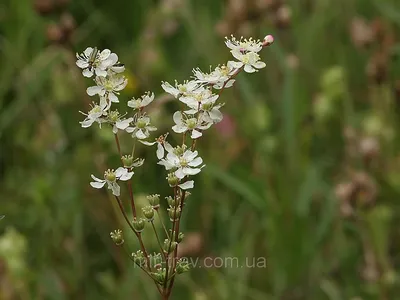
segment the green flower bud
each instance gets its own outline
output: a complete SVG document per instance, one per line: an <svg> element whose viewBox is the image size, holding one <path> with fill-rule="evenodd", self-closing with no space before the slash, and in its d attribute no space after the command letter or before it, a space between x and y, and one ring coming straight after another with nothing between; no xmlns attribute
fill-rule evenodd
<svg viewBox="0 0 400 300"><path fill-rule="evenodd" d="M184 237L184 235L181 231L178 235L178 237L177 242L180 243L181 243Z"/></svg>
<svg viewBox="0 0 400 300"><path fill-rule="evenodd" d="M124 242L122 230L118 229L119 230L115 230L115 231L110 233L111 238L116 245L119 246L123 244Z"/></svg>
<svg viewBox="0 0 400 300"><path fill-rule="evenodd" d="M167 209L168 213L169 216L171 221L177 221L179 218L181 213L181 209L178 207L174 208L171 208Z"/></svg>
<svg viewBox="0 0 400 300"><path fill-rule="evenodd" d="M174 199L173 197L169 196L167 197L166 198L166 199L168 203L169 206L173 208L179 203L179 202Z"/></svg>
<svg viewBox="0 0 400 300"><path fill-rule="evenodd" d="M177 244L176 242L170 242L169 238L164 240L163 250L168 254L172 253L175 249Z"/></svg>
<svg viewBox="0 0 400 300"><path fill-rule="evenodd" d="M174 173L169 173L167 177L168 184L172 187L177 186L179 183L179 177L178 179Z"/></svg>
<svg viewBox="0 0 400 300"><path fill-rule="evenodd" d="M132 225L136 232L138 232L138 233L143 231L145 226L145 220L142 218L136 219L138 218L134 218L133 222L132 220Z"/></svg>
<svg viewBox="0 0 400 300"><path fill-rule="evenodd" d="M114 171L114 170L107 169L109 170L105 171L104 176L104 177L107 181L114 182L116 179L116 175Z"/></svg>
<svg viewBox="0 0 400 300"><path fill-rule="evenodd" d="M190 266L188 262L185 260L180 259L177 263L176 268L176 270L175 268L177 274L181 274L185 272L188 272L190 270Z"/></svg>
<svg viewBox="0 0 400 300"><path fill-rule="evenodd" d="M166 275L166 269L164 268L162 269L157 270L157 272L152 272L151 274L156 281L157 283L161 284L165 281Z"/></svg>
<svg viewBox="0 0 400 300"><path fill-rule="evenodd" d="M146 264L146 259L142 251L140 250L139 249L136 253L132 253L133 261L138 265L141 267L145 266Z"/></svg>
<svg viewBox="0 0 400 300"><path fill-rule="evenodd" d="M149 220L149 222L154 220L154 210L152 206L145 206L147 207L143 207L142 210L143 214L147 220L148 222Z"/></svg>
<svg viewBox="0 0 400 300"><path fill-rule="evenodd" d="M121 159L123 164L125 168L131 168L133 166L133 162L134 160L132 155L123 155Z"/></svg>
<svg viewBox="0 0 400 300"><path fill-rule="evenodd" d="M159 205L160 201L160 195L156 194L151 195L147 196L147 200L148 200L150 205L155 209L157 209L161 206Z"/></svg>

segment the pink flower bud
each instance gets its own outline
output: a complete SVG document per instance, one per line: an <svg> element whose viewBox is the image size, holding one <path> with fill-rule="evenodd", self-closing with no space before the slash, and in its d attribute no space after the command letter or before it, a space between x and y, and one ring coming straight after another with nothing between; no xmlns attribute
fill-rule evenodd
<svg viewBox="0 0 400 300"><path fill-rule="evenodd" d="M263 41L263 45L264 47L269 46L274 42L274 37L272 35L269 35L265 36L265 37Z"/></svg>

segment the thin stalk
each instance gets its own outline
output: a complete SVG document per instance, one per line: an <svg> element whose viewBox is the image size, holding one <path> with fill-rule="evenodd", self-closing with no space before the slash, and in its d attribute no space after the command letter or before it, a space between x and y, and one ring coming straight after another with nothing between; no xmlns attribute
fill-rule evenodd
<svg viewBox="0 0 400 300"><path fill-rule="evenodd" d="M166 227L162 218L159 212L159 209L156 209L156 212L161 223L165 233L168 239L170 238L169 233L167 231Z"/></svg>

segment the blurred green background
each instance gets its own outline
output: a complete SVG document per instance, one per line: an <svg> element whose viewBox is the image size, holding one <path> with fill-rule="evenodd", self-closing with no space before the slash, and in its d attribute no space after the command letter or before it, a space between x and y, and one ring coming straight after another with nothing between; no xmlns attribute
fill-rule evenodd
<svg viewBox="0 0 400 300"><path fill-rule="evenodd" d="M0 222L0 299L158 299L153 283L141 272L133 267L127 256L112 244L108 232L123 227L123 220L106 190L94 190L89 186L90 174L100 175L107 166L117 166L119 161L111 132L96 128L82 129L79 124L92 99L84 93L91 81L83 78L75 63L75 54L90 46L112 49L126 65L129 84L121 96L122 103L151 89L158 96L150 111L161 134L169 130L176 104L166 96L160 86L161 81L186 80L195 66L204 70L232 59L222 37L229 35L263 38L267 34L274 34L276 42L260 54L268 66L256 74L239 74L236 85L220 97L226 104L224 121L207 132L198 149L207 166L196 179L196 186L185 210L182 227L187 237L180 249L187 256L203 258L210 257L266 258L266 268L198 268L178 277L172 299L328 299L333 300L400 299L400 236L399 221L400 171L399 126L400 100L400 2L396 0L225 0L132 0L128 1L28 0L3 0L0 4L0 215L7 215ZM134 191L139 203L145 203L145 195L157 193L167 197L170 192L165 180L165 170L156 165L155 148L138 147L137 152L147 163L134 174ZM131 251L138 249L131 235L126 238ZM125 136L123 149L130 150L130 136ZM154 241L145 236L147 245L155 249Z"/></svg>

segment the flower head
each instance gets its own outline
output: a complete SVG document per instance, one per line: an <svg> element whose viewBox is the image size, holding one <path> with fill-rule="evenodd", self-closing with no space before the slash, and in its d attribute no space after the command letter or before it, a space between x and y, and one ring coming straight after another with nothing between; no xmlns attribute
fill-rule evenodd
<svg viewBox="0 0 400 300"><path fill-rule="evenodd" d="M205 130L211 127L212 123L200 118L196 118L196 117L183 114L179 111L178 111L173 114L173 119L176 124L172 127L173 131L177 133L183 133L189 131L191 132L191 137L192 139L196 139L202 136L202 130Z"/></svg>
<svg viewBox="0 0 400 300"><path fill-rule="evenodd" d="M252 73L258 71L258 69L264 68L266 65L264 62L260 61L260 57L257 53L253 52L248 52L244 54L240 52L236 51L231 52L235 58L239 60L239 62L232 62L235 67L240 68L244 66L244 71L248 73Z"/></svg>
<svg viewBox="0 0 400 300"><path fill-rule="evenodd" d="M156 132L157 128L151 125L151 121L149 117L145 115L141 115L143 116L140 116L136 119L134 127L130 127L126 128L127 132L132 134L132 137L135 137L139 139L139 140L148 138L150 136L150 132L155 130Z"/></svg>
<svg viewBox="0 0 400 300"><path fill-rule="evenodd" d="M97 76L107 76L107 70L110 69L117 73L124 71L124 66L118 62L118 57L115 53L111 53L110 49L105 49L102 51L97 50L97 48L88 47L84 52L80 54L76 54L77 59L76 64L79 68L83 69L82 74L86 77L91 77L94 73Z"/></svg>
<svg viewBox="0 0 400 300"><path fill-rule="evenodd" d="M165 91L166 92L172 95L176 98L187 95L193 92L201 86L195 81L186 81L182 84L178 84L177 80L176 82L175 80L175 87L174 87L170 84L167 82L163 82L161 86Z"/></svg>
<svg viewBox="0 0 400 300"><path fill-rule="evenodd" d="M137 109L139 110L150 104L154 99L154 93L147 92L146 94L145 94L141 97L137 99L133 98L130 101L129 100L127 105L135 110Z"/></svg>
<svg viewBox="0 0 400 300"><path fill-rule="evenodd" d="M162 165L168 170L173 170L175 176L180 180L187 176L195 175L199 173L204 166L199 167L203 162L202 158L198 156L198 151L185 150L182 154L181 151L175 151L176 147L174 150L168 153L165 159L161 159L158 164Z"/></svg>
<svg viewBox="0 0 400 300"><path fill-rule="evenodd" d="M110 111L107 117L107 121L113 126L113 132L115 135L118 131L118 129L122 130L126 130L130 124L133 120L133 118L132 117L125 119L123 119L123 116L116 110L114 111Z"/></svg>
<svg viewBox="0 0 400 300"><path fill-rule="evenodd" d="M101 101L100 105L93 103L91 106L91 108L88 113L85 113L81 112L82 114L86 116L86 118L81 122L80 123L83 128L87 128L91 126L94 122L96 122L101 126L102 123L106 122L106 119L103 117L107 115L107 113L105 109L107 104L103 102L103 104Z"/></svg>
<svg viewBox="0 0 400 300"><path fill-rule="evenodd" d="M228 48L231 49L231 52L239 52L245 54L243 53L252 52L257 53L262 50L263 45L261 41L259 40L253 40L252 38L248 39L243 39L243 37L242 37L238 40L232 35L230 39L229 40L226 36L226 40L225 43Z"/></svg>
<svg viewBox="0 0 400 300"><path fill-rule="evenodd" d="M119 180L125 181L131 179L132 175L133 177L134 172L129 172L126 168L120 167L116 170L116 171L108 169L104 174L104 179L100 179L91 174L91 176L94 181L95 182L90 182L90 185L94 188L100 189L101 188L107 183L108 189L112 190L113 195L118 196L120 195L120 187L117 182Z"/></svg>
<svg viewBox="0 0 400 300"><path fill-rule="evenodd" d="M220 89L223 87L228 88L232 86L235 80L230 78L236 73L237 70L232 63L233 62L228 62L226 65L218 66L212 71L210 73L206 73L202 72L199 68L193 70L193 75L194 73L195 80L201 84L207 84L211 86L216 89Z"/></svg>
<svg viewBox="0 0 400 300"><path fill-rule="evenodd" d="M125 76L113 73L110 72L107 77L100 76L96 76L95 81L97 85L87 88L87 94L90 96L97 95L104 96L112 102L119 102L117 95L119 95L119 92L125 88L127 84L127 80Z"/></svg>

